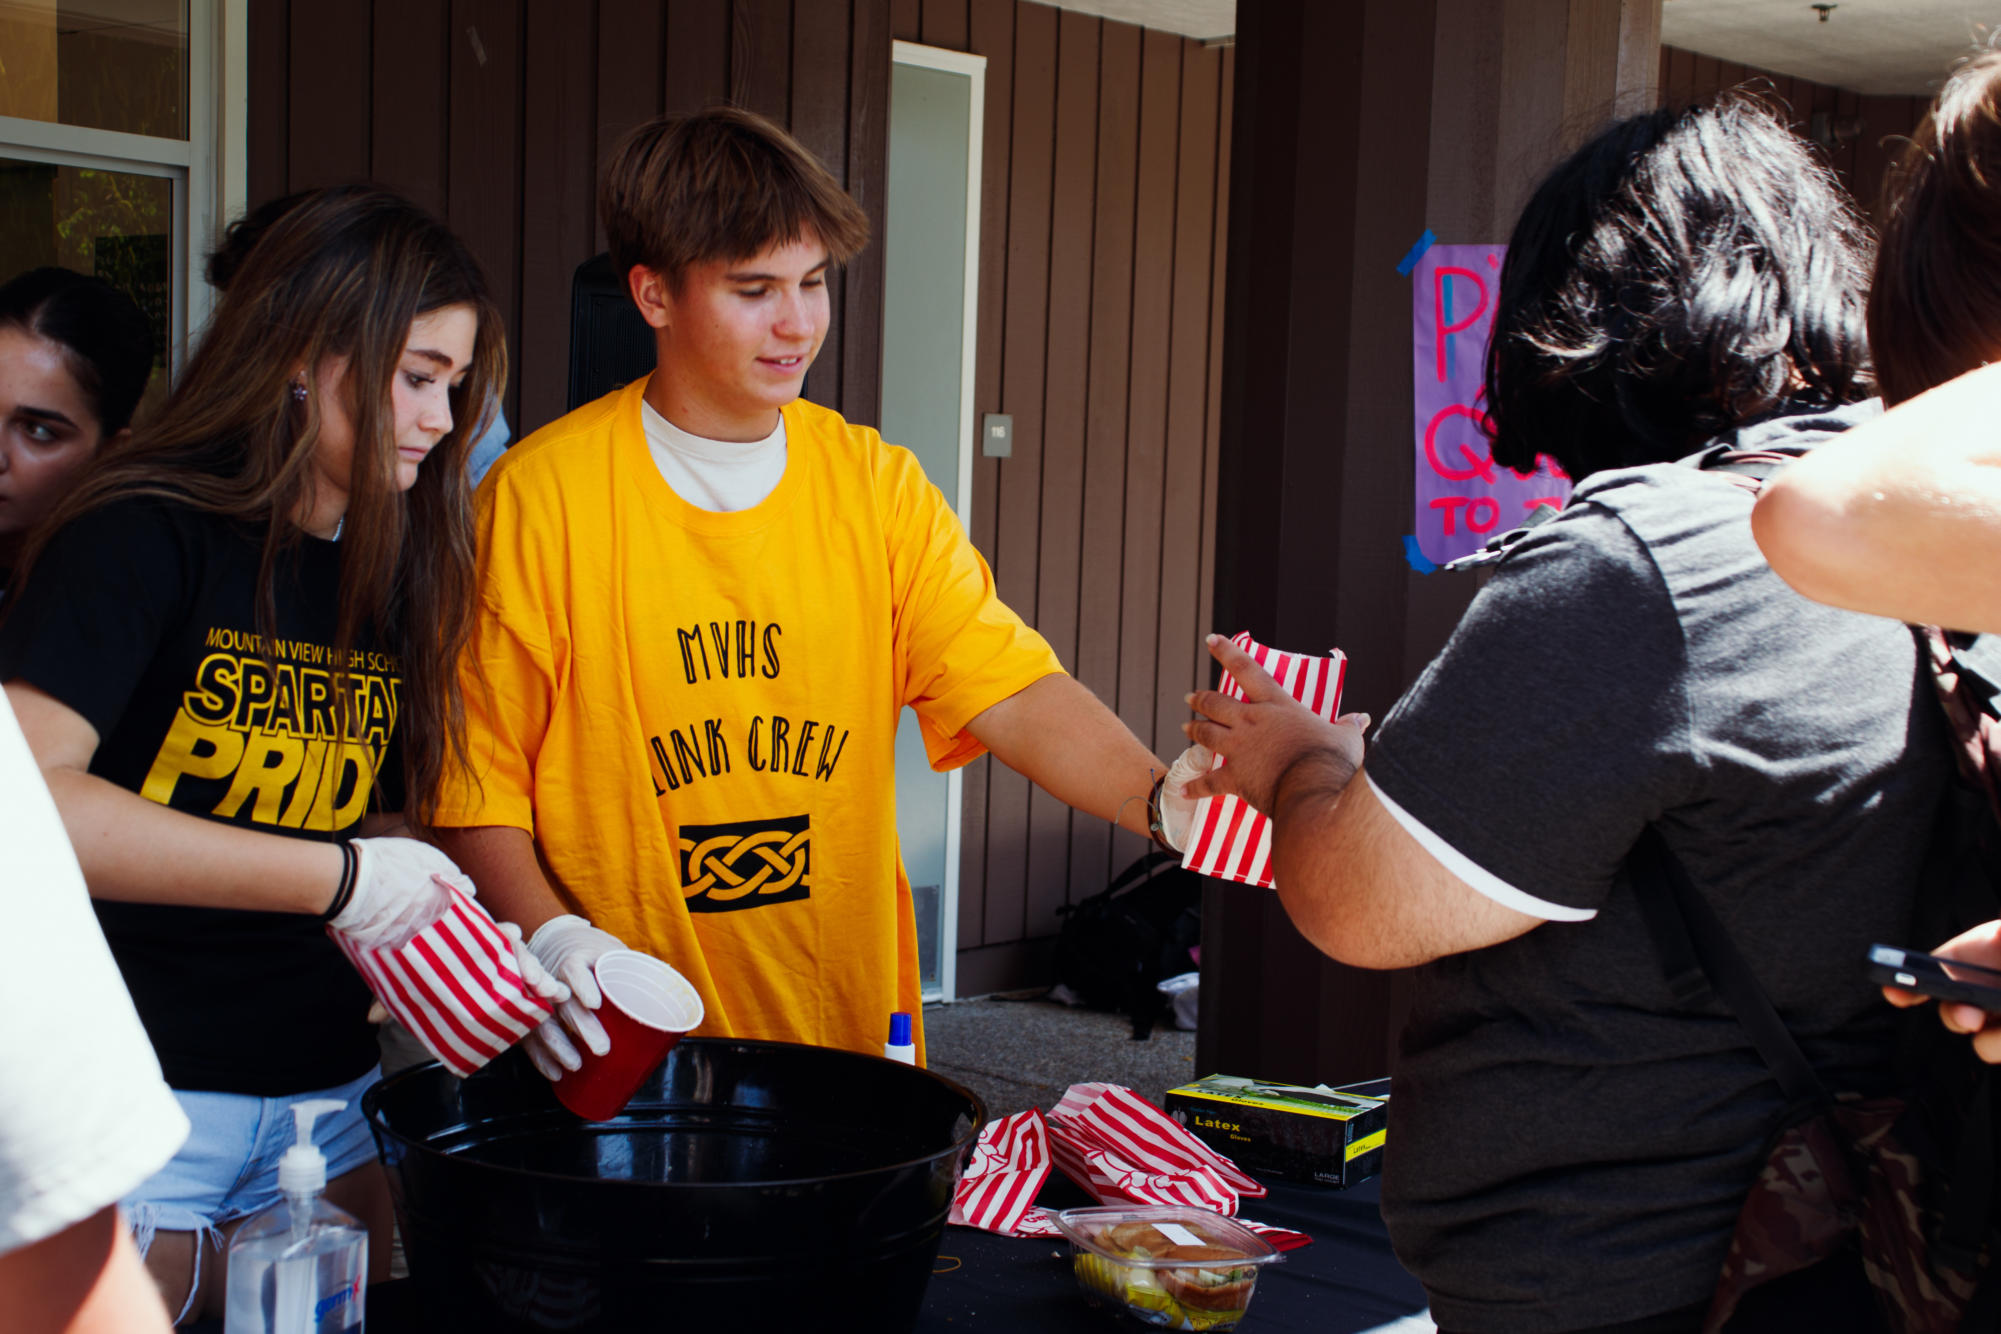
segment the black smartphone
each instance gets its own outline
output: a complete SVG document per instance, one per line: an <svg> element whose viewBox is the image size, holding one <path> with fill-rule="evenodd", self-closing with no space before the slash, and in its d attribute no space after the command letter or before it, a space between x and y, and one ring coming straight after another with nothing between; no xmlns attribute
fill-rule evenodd
<svg viewBox="0 0 2001 1334"><path fill-rule="evenodd" d="M2001 1013L2001 970L1880 944L1870 947L1866 968L1871 981L1919 993L1937 1000L1969 1004L1992 1013Z"/></svg>

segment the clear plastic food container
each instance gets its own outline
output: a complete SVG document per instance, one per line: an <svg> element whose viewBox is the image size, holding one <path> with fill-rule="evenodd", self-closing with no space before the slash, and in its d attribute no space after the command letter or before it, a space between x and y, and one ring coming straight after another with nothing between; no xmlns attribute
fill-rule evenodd
<svg viewBox="0 0 2001 1334"><path fill-rule="evenodd" d="M1114 1206L1065 1210L1055 1216L1056 1224L1071 1241L1073 1269L1080 1284L1091 1298L1114 1300L1146 1324L1178 1330L1217 1331L1232 1329L1245 1314L1261 1267L1282 1258L1272 1246L1246 1227L1213 1211L1177 1206Z"/></svg>

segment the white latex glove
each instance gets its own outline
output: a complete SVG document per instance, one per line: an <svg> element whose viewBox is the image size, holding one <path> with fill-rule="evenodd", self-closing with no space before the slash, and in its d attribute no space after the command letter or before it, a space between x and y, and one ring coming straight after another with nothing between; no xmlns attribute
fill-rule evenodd
<svg viewBox="0 0 2001 1334"><path fill-rule="evenodd" d="M448 856L432 845L411 838L379 837L351 841L359 859L354 888L348 904L328 925L348 936L359 946L370 949L399 948L446 913L452 901L450 891L453 885L472 895L473 885Z"/></svg>
<svg viewBox="0 0 2001 1334"><path fill-rule="evenodd" d="M1213 752L1200 744L1186 748L1169 769L1162 785L1159 802L1163 838L1177 851L1185 852L1192 829L1197 800L1185 794L1188 783L1210 772L1213 765Z"/></svg>
<svg viewBox="0 0 2001 1334"><path fill-rule="evenodd" d="M535 995L559 1005L571 999L572 991L567 985L550 975L524 941L521 928L512 922L498 922L497 926L510 943L517 967L527 988Z"/></svg>
<svg viewBox="0 0 2001 1334"><path fill-rule="evenodd" d="M602 1004L602 995L592 970L598 958L608 952L628 948L619 939L574 915L563 915L542 924L527 945L547 973L567 986L571 994L524 1042L530 1060L544 1077L554 1081L565 1072L580 1069L581 1059L572 1038L579 1040L595 1055L605 1055L610 1045L608 1036L593 1012Z"/></svg>

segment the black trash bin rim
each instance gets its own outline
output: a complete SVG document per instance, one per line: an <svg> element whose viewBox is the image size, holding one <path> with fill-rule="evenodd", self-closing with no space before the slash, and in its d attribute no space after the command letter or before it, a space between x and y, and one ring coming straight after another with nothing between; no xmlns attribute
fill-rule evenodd
<svg viewBox="0 0 2001 1334"><path fill-rule="evenodd" d="M748 1186L762 1190L809 1186L872 1176L931 1163L950 1155L962 1154L975 1142L988 1117L983 1099L976 1093L953 1080L922 1067L907 1067L942 1084L950 1091L964 1097L971 1104L971 1124L963 1139L955 1135L951 1147L898 1162L885 1163L854 1171L807 1177L750 1182L709 1181L701 1182L658 1182L605 1178L587 1178L515 1167L496 1168L515 1176L559 1182L591 1181L595 1188L658 1190L663 1185L679 1190L742 1189ZM383 1137L390 1137L414 1150L442 1158L463 1160L461 1156L391 1128L381 1119L382 1090L443 1068L435 1059L397 1072L380 1080L362 1095L362 1109L380 1148ZM859 1059L898 1064L881 1057L804 1044L725 1038L686 1038L674 1050L693 1043L708 1047L759 1050L834 1052ZM594 1123L575 1118L580 1125L615 1123Z"/></svg>

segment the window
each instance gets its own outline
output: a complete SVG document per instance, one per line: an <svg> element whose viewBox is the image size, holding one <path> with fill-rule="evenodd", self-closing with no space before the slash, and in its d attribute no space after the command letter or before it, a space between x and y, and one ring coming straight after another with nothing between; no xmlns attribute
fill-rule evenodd
<svg viewBox="0 0 2001 1334"><path fill-rule="evenodd" d="M243 100L248 0L0 0L0 283L36 266L55 264L100 276L129 293L153 322L160 360L150 400L162 391L212 304L200 267L225 218L241 211L243 194Z"/></svg>

